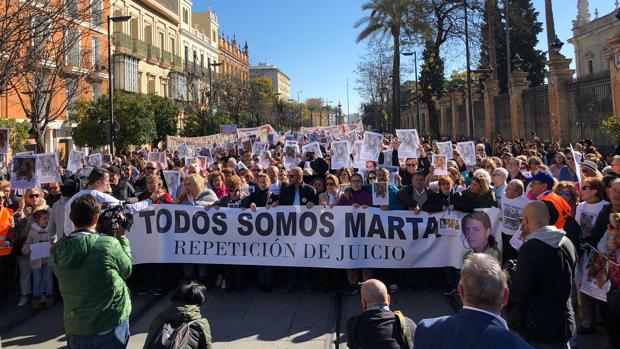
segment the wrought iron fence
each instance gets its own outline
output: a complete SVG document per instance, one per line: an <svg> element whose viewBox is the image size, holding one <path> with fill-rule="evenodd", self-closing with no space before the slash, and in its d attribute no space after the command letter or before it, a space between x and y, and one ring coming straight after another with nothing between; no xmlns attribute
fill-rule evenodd
<svg viewBox="0 0 620 349"><path fill-rule="evenodd" d="M485 136L484 102L483 100L473 101L474 127L474 138L479 139Z"/></svg>
<svg viewBox="0 0 620 349"><path fill-rule="evenodd" d="M465 136L469 134L469 126L467 123L465 104L462 104L457 106L457 115L458 119L457 124L458 129L457 132L457 136Z"/></svg>
<svg viewBox="0 0 620 349"><path fill-rule="evenodd" d="M508 94L497 95L494 99L495 109L495 128L496 134L500 134L506 139L510 139L512 136L511 126L510 105L510 99Z"/></svg>
<svg viewBox="0 0 620 349"><path fill-rule="evenodd" d="M448 107L445 112L446 114L446 121L445 130L447 135L452 136L452 108L450 107Z"/></svg>
<svg viewBox="0 0 620 349"><path fill-rule="evenodd" d="M541 139L547 142L551 141L551 130L549 106L549 99L548 86L546 85L525 89L522 94L524 118L524 133L523 137L528 137L534 131Z"/></svg>
<svg viewBox="0 0 620 349"><path fill-rule="evenodd" d="M568 101L569 105L568 112L569 116L568 120L569 124L571 141L583 139L591 139L596 146L609 146L613 144L611 137L602 130L601 122L613 114L610 75L609 71L602 72L580 77L568 84Z"/></svg>

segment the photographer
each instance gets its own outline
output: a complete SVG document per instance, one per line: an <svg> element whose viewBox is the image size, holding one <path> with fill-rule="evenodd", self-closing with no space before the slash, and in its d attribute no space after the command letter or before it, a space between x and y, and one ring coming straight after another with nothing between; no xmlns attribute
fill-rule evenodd
<svg viewBox="0 0 620 349"><path fill-rule="evenodd" d="M67 335L68 347L73 348L126 348L130 336L128 319L131 311L130 295L124 280L130 276L132 271L132 261L129 241L125 238L122 226L115 230L115 236L101 235L96 230L101 211L101 203L93 195L83 195L72 201L70 218L77 229L53 246L50 253L54 272L58 279L60 292L64 301L64 324Z"/></svg>

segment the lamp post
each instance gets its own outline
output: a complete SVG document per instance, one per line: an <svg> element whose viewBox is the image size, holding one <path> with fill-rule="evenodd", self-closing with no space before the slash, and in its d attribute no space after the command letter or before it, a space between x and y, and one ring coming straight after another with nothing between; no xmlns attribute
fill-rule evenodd
<svg viewBox="0 0 620 349"><path fill-rule="evenodd" d="M212 75L212 71L211 67L217 67L222 65L224 63L218 62L214 62L212 63L209 58L208 63L208 69L209 91L209 97L208 106L209 112L208 112L210 120L214 119L213 118L213 100ZM206 120L203 120L203 136L207 136Z"/></svg>
<svg viewBox="0 0 620 349"><path fill-rule="evenodd" d="M409 56L413 55L414 59L414 66L415 84L416 106L416 117L417 127L421 132L420 127L421 123L420 122L419 100L418 82L417 61L417 54L414 50L414 52L404 52L401 54L405 56Z"/></svg>
<svg viewBox="0 0 620 349"><path fill-rule="evenodd" d="M107 33L108 39L108 64L109 68L108 81L109 92L108 90L109 99L108 103L109 111L109 146L110 154L113 155L114 153L114 137L119 128L117 125L116 128L114 123L113 100L113 66L112 43L112 28L111 23L120 23L128 21L133 17L129 15L127 16L119 16L107 17L107 21L108 29Z"/></svg>
<svg viewBox="0 0 620 349"><path fill-rule="evenodd" d="M299 108L299 114L301 125L301 127L305 127L303 125L303 121L302 108L300 102L300 93L304 92L302 91L304 90L301 90L297 91L297 101Z"/></svg>

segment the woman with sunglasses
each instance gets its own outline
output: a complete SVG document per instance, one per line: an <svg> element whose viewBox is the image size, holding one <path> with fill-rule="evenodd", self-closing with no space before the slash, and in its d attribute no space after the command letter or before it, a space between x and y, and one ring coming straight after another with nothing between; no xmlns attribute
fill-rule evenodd
<svg viewBox="0 0 620 349"><path fill-rule="evenodd" d="M578 179L576 173L576 162L572 152L568 149L565 153L566 161L567 165L560 170L558 179L561 181L565 181L578 182Z"/></svg>
<svg viewBox="0 0 620 349"><path fill-rule="evenodd" d="M336 177L337 175L340 184L350 184L351 172L352 171L348 168L342 168L336 172Z"/></svg>
<svg viewBox="0 0 620 349"><path fill-rule="evenodd" d="M561 152L556 152L554 157L554 161L551 165L549 169L555 179L560 177L560 172L563 168L567 166L566 163L566 156Z"/></svg>
<svg viewBox="0 0 620 349"><path fill-rule="evenodd" d="M363 177L358 173L356 173L351 176L351 188L347 189L348 195L341 196L336 205L339 206L351 206L354 208L366 208L372 205L372 194L363 189ZM372 278L372 269L351 269L347 270L347 276L349 288L348 289L348 294L353 295L357 294L359 292L358 285L360 281L360 270L362 274L362 282Z"/></svg>
<svg viewBox="0 0 620 349"><path fill-rule="evenodd" d="M338 179L335 175L331 175L331 174L326 176L325 180L326 190L325 192L319 194L319 202L325 207L329 206L332 207L336 205L343 193L339 189L339 183Z"/></svg>
<svg viewBox="0 0 620 349"><path fill-rule="evenodd" d="M14 215L14 226L11 232L11 238L13 242L13 254L17 255L17 261L20 274L20 286L21 296L17 306L24 306L28 301L31 290L31 275L30 258L21 252L31 226L34 221L32 217L32 213L41 210L50 210L44 199L41 189L35 188L26 190L24 196L19 202L19 206Z"/></svg>

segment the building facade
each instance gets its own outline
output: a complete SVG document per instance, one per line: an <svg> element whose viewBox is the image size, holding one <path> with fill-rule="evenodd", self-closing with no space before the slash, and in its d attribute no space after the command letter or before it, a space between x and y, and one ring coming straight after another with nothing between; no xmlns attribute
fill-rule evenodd
<svg viewBox="0 0 620 349"><path fill-rule="evenodd" d="M615 2L616 6L616 10L601 17L598 16L598 10L596 10L594 20L591 17L587 0L578 0L578 13L577 17L573 22L573 37L568 41L574 46L575 54L576 73L578 77L597 73L609 70L609 63L606 57L610 52L610 45L608 41L614 34L620 30L620 22L614 17L619 5L618 1Z"/></svg>
<svg viewBox="0 0 620 349"><path fill-rule="evenodd" d="M235 36L231 41L220 34L218 48L219 46L219 62L223 63L219 70L223 74L240 77L241 79L246 80L250 78L249 53L247 41L242 49L237 42Z"/></svg>
<svg viewBox="0 0 620 349"><path fill-rule="evenodd" d="M274 90L279 99L286 101L290 98L290 78L284 72L274 65L263 63L259 63L258 65L250 68L250 78L261 77L267 77L271 79Z"/></svg>
<svg viewBox="0 0 620 349"><path fill-rule="evenodd" d="M29 19L18 23L31 26L27 40L18 50L23 50L18 56L22 58L1 64L15 64L18 68L16 75L12 80L15 84L13 88L7 87L0 96L0 118L11 118L23 122L32 122L26 115L34 110L35 100L42 101L40 116L47 115L47 126L41 138L45 152L60 151L60 161L66 161L69 151L74 148L71 136L71 124L67 119L79 99L94 99L107 92L108 70L107 39L108 29L105 19L109 4L109 0L98 0L85 3L75 0L67 0L63 2L50 2L48 11L40 16L52 16L46 18L28 13L22 13L21 17ZM3 2L0 7L7 23L11 20L11 6L22 2ZM30 81L36 76L42 79L42 84L39 89ZM28 140L27 149L34 149L34 140ZM34 62L29 62L25 57L37 57ZM46 69L32 69L33 64ZM74 20L65 22L63 18L73 18ZM42 22L36 23L39 18ZM24 11L28 9L19 8Z"/></svg>

